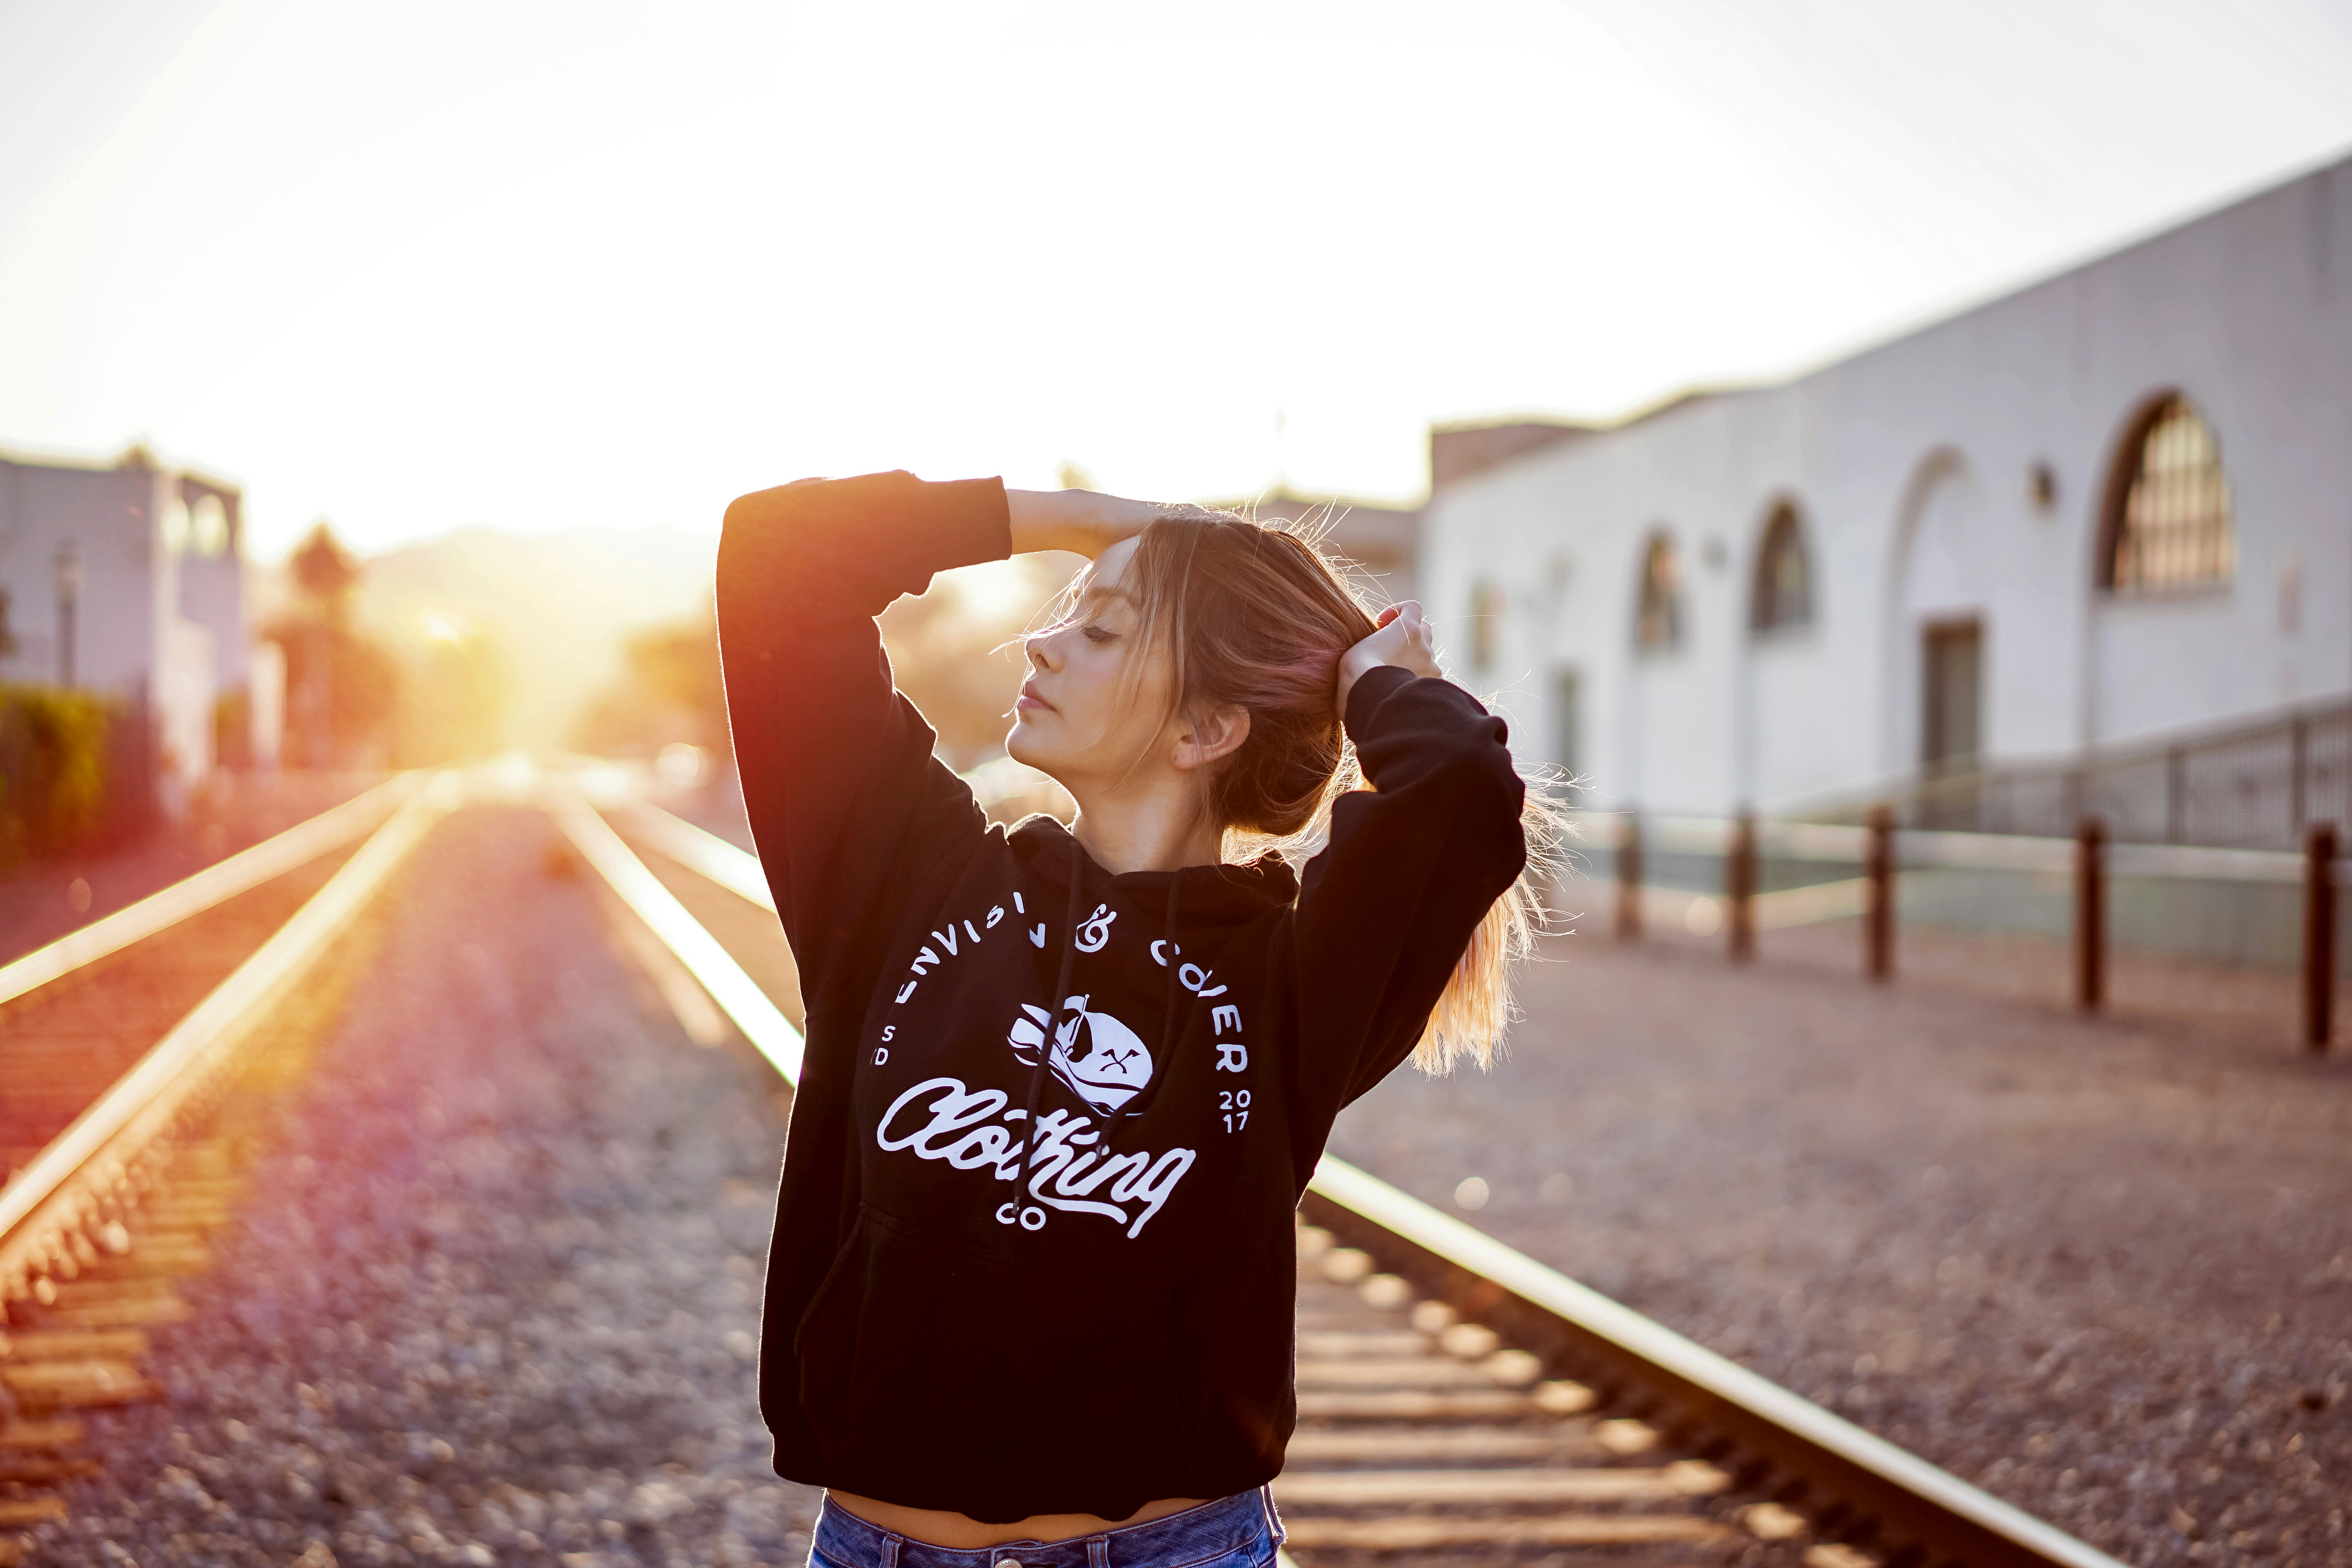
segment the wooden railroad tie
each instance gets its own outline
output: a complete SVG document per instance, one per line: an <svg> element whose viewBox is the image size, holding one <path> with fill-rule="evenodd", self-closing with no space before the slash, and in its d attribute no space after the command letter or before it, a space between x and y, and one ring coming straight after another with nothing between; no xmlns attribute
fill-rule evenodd
<svg viewBox="0 0 2352 1568"><path fill-rule="evenodd" d="M1717 1500L1733 1489L1732 1477L1707 1460L1666 1453L1663 1434L1643 1420L1603 1415L1592 1389L1548 1375L1541 1361L1435 1301L1414 1302L1404 1280L1377 1272L1367 1254L1334 1247L1328 1233L1305 1226L1299 1231L1298 1425L1274 1490L1301 1568L1315 1568L1318 1555L1531 1548L1682 1548L1728 1562L1757 1541L1790 1541L1809 1532L1803 1516L1772 1502L1731 1510Z"/></svg>
<svg viewBox="0 0 2352 1568"><path fill-rule="evenodd" d="M101 1474L101 1462L79 1452L83 1424L53 1413L127 1404L159 1397L163 1389L138 1366L149 1349L148 1329L185 1321L189 1309L173 1290L173 1280L210 1268L208 1237L231 1218L228 1204L245 1188L242 1179L220 1176L220 1150L207 1142L189 1150L192 1178L152 1194L114 1238L121 1252L102 1251L69 1279L51 1279L0 1333L0 1384L20 1415L0 1425L0 1486L15 1495L0 1496L0 1530L20 1530L68 1516L66 1499L49 1487ZM29 1537L0 1537L0 1568L12 1568L29 1558Z"/></svg>

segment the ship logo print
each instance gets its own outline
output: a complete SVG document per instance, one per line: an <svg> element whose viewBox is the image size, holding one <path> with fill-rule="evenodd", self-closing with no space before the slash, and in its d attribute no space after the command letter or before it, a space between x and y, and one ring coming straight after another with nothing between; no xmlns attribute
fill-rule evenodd
<svg viewBox="0 0 2352 1568"><path fill-rule="evenodd" d="M1130 1028L1108 1014L1086 1011L1086 995L1069 997L1063 1005L1067 1017L1056 1026L1047 1009L1025 1003L1012 1025L1007 1040L1016 1058L1026 1066L1036 1066L1050 1026L1054 1037L1045 1058L1050 1069L1076 1094L1103 1115L1116 1114L1149 1085L1154 1067L1149 1047Z"/></svg>

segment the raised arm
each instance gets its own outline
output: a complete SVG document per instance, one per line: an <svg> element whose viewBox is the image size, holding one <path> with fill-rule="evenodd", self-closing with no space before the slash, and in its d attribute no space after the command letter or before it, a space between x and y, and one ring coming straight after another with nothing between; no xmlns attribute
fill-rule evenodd
<svg viewBox="0 0 2352 1568"><path fill-rule="evenodd" d="M932 756L935 732L894 686L875 617L901 594L921 594L936 571L1004 557L1009 548L1008 510L999 480L927 484L903 472L796 483L743 497L728 508L717 573L718 615L730 728L750 822L801 973L806 1005L814 1012L837 994L858 1006L873 978L857 973L856 954L875 952L869 928L906 871L979 838L985 823L967 786Z"/></svg>
<svg viewBox="0 0 2352 1568"><path fill-rule="evenodd" d="M1463 689L1438 676L1417 605L1383 614L1381 628L1342 658L1339 673L1344 720L1370 788L1349 792L1335 805L1329 843L1306 868L1295 927L1300 1016L1296 1103L1328 1117L1381 1080L1409 1055L1481 920L1523 869L1528 856L1519 819L1526 791L1508 753L1507 726Z"/></svg>
<svg viewBox="0 0 2352 1568"><path fill-rule="evenodd" d="M1005 490L1013 553L1062 550L1094 558L1110 546L1142 531L1152 521L1164 517L1204 517L1220 515L1189 504L1142 501L1081 489L1041 491Z"/></svg>

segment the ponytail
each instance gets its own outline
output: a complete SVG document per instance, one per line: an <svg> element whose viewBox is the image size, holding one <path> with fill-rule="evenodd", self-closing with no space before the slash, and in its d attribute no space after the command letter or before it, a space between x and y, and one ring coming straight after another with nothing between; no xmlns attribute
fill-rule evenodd
<svg viewBox="0 0 2352 1568"><path fill-rule="evenodd" d="M1554 778L1522 775L1527 787L1520 821L1527 846L1527 864L1521 874L1486 912L1459 959L1411 1058L1416 1067L1430 1076L1444 1076L1465 1057L1483 1069L1490 1068L1509 1025L1519 1015L1512 987L1515 968L1535 953L1538 939L1551 930L1548 893L1566 875L1568 841L1575 832Z"/></svg>

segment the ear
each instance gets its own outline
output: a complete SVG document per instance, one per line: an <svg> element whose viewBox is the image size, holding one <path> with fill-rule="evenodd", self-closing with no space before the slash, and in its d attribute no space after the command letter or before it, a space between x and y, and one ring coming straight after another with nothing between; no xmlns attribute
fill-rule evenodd
<svg viewBox="0 0 2352 1568"><path fill-rule="evenodd" d="M1201 715L1180 719L1172 763L1180 771L1205 767L1234 752L1248 739L1252 719L1246 708L1224 703Z"/></svg>

